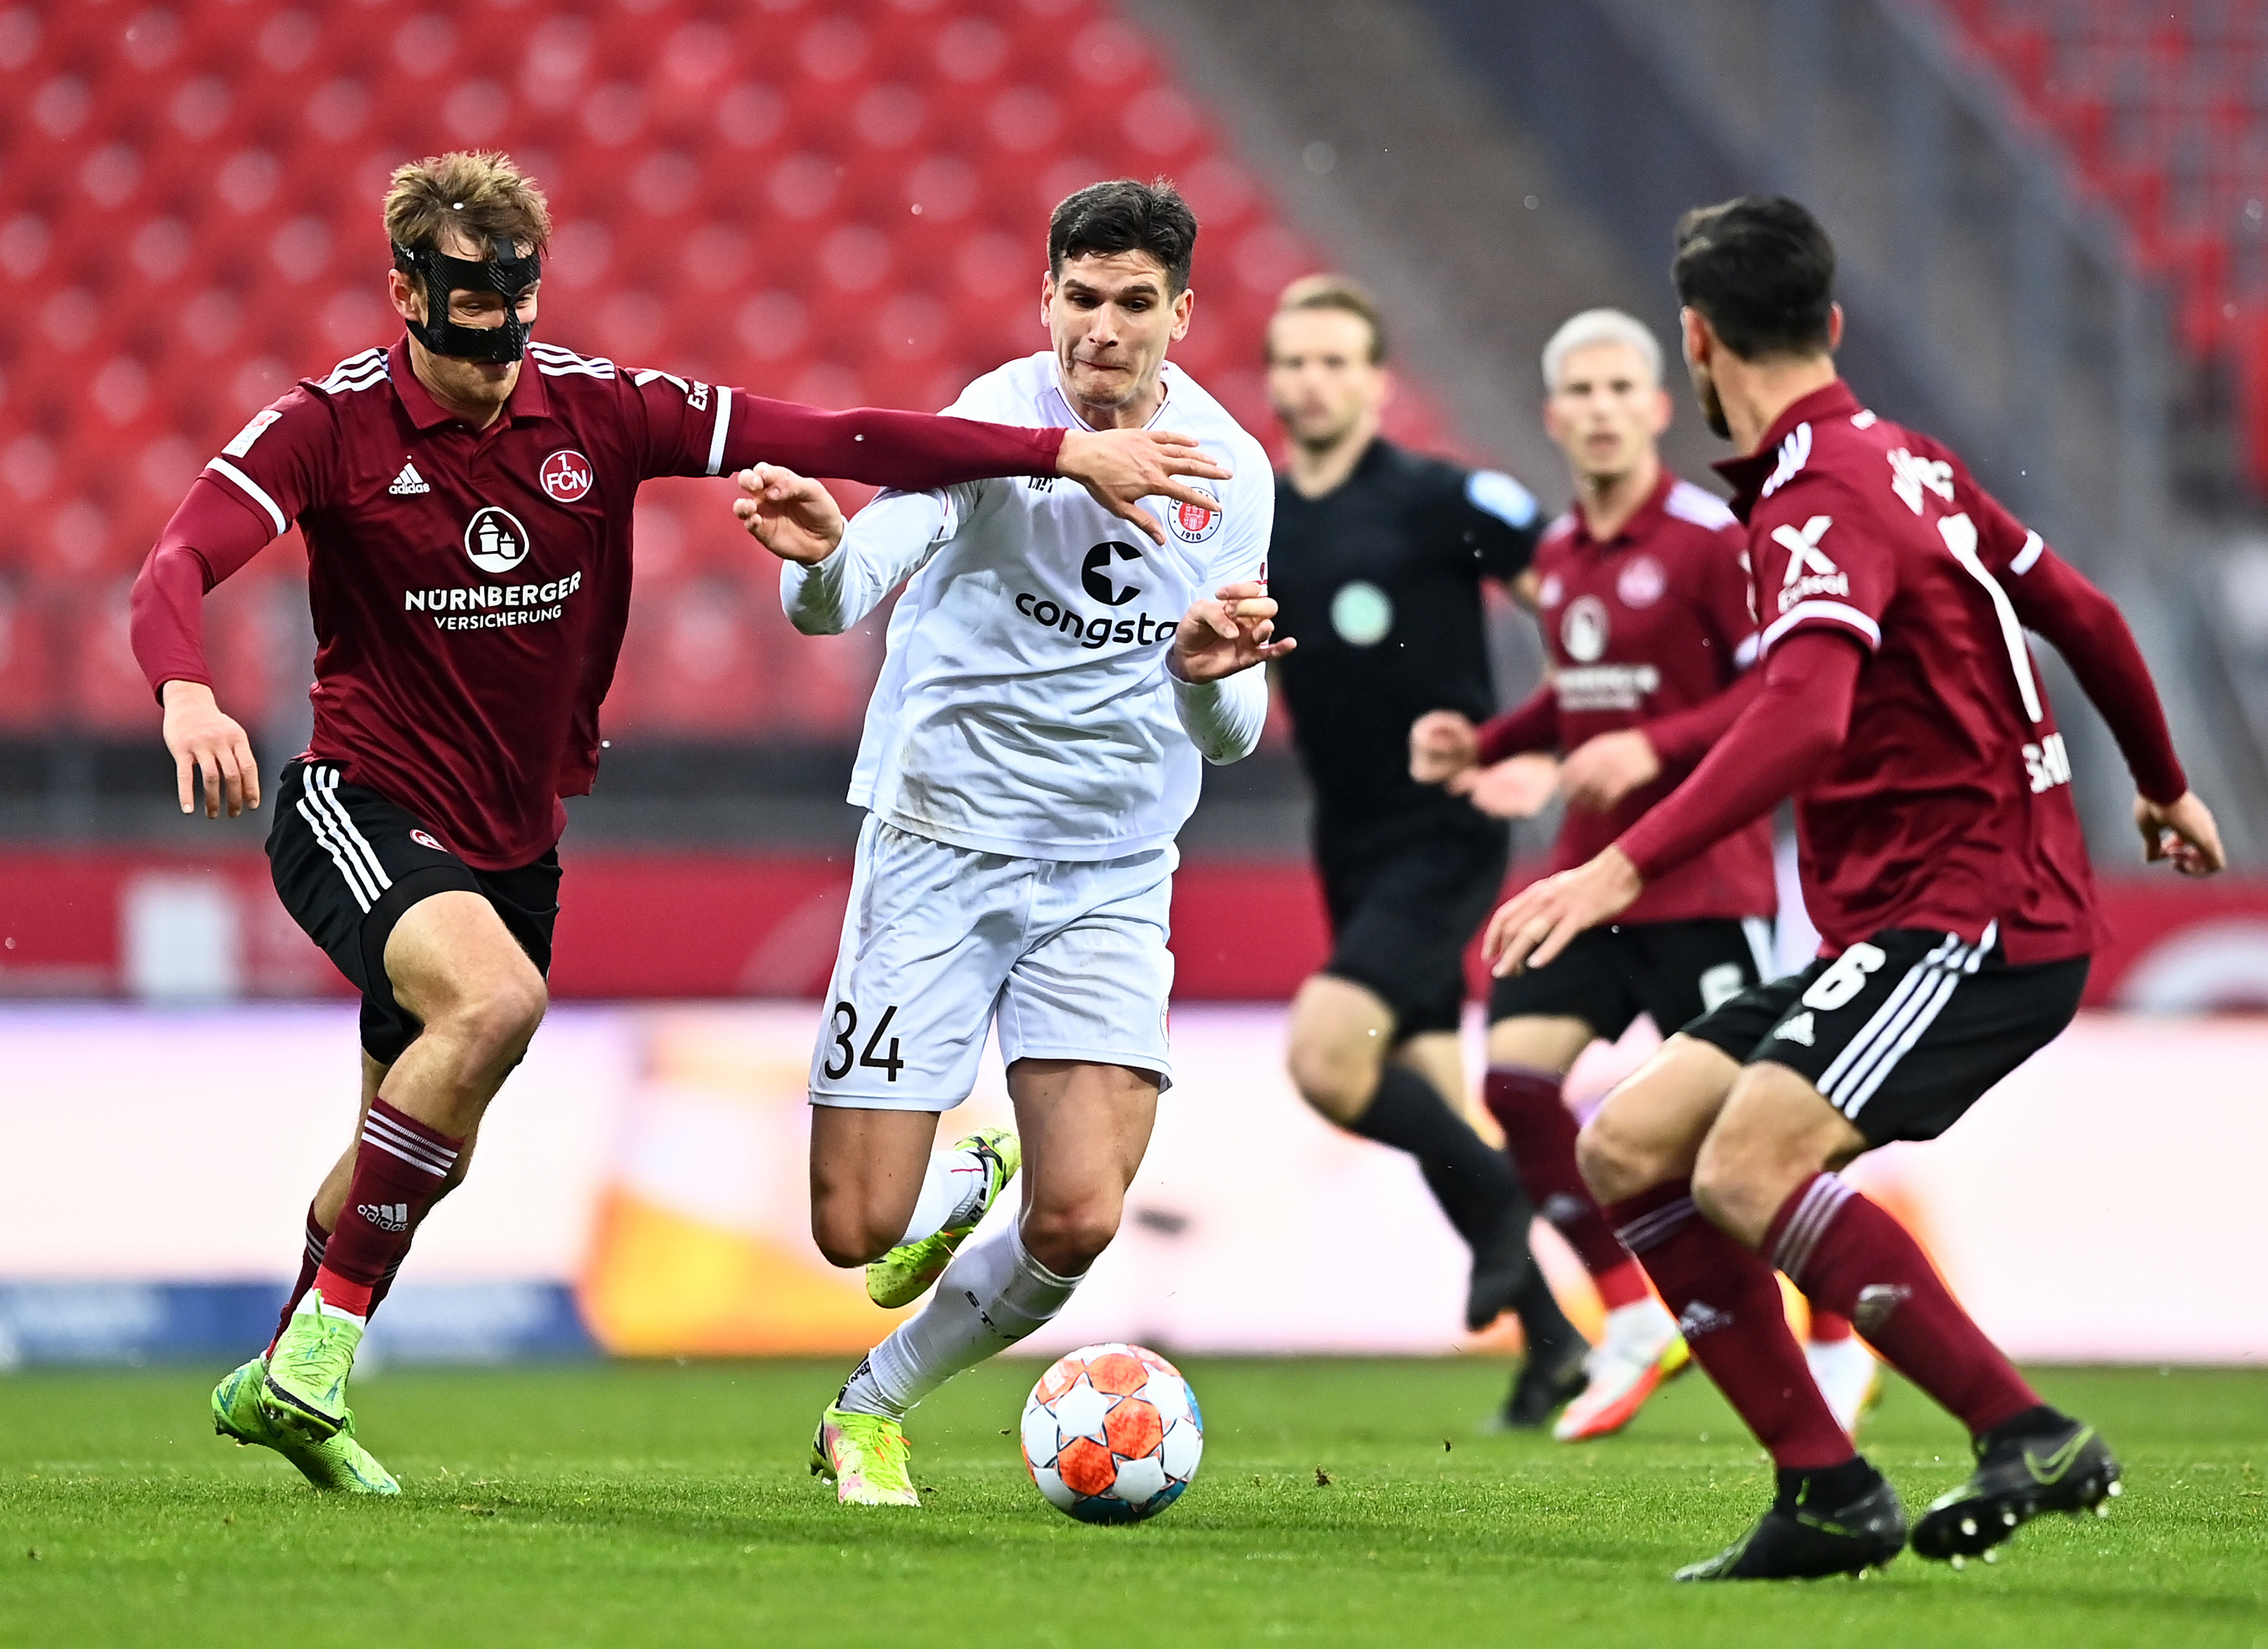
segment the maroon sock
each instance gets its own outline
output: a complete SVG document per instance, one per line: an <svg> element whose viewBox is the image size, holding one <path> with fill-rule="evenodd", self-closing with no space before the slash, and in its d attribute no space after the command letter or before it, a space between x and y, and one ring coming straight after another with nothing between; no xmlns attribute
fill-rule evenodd
<svg viewBox="0 0 2268 1649"><path fill-rule="evenodd" d="M1607 1298L1609 1308L1644 1298L1644 1285L1607 1216L1582 1179L1576 1161L1577 1123L1562 1099L1562 1078L1531 1067L1493 1066L1484 1075L1484 1103L1504 1133L1514 1169L1539 1212L1559 1231L1605 1293L1611 1279L1620 1298Z"/></svg>
<svg viewBox="0 0 2268 1649"><path fill-rule="evenodd" d="M1957 1303L1914 1239L1890 1215L1834 1174L1821 1172L1806 1180L1782 1205L1766 1234L1764 1247L1774 1263L1822 1307L1851 1318L1857 1329L1881 1356L1978 1435L2040 1403L2040 1398Z"/></svg>
<svg viewBox="0 0 2268 1649"><path fill-rule="evenodd" d="M442 1189L464 1143L405 1115L382 1099L374 1099L364 1122L344 1208L328 1242L314 1283L326 1303L366 1318L389 1274L407 1253L417 1224Z"/></svg>
<svg viewBox="0 0 2268 1649"><path fill-rule="evenodd" d="M1853 1459L1852 1445L1821 1395L1787 1324L1778 1278L1759 1257L1697 1214L1687 1182L1676 1180L1611 1205L1608 1210L1624 1245L1636 1254L1679 1322L1693 1356L1782 1468L1814 1471Z"/></svg>
<svg viewBox="0 0 2268 1649"><path fill-rule="evenodd" d="M311 1203L306 1217L303 1254L298 1276L282 1311L276 1333L269 1342L269 1350L272 1354L276 1342L289 1324L291 1316L314 1281L324 1258L328 1232L320 1224Z"/></svg>
<svg viewBox="0 0 2268 1649"><path fill-rule="evenodd" d="M370 1302L370 1312L374 1313L388 1296L398 1276L405 1255L395 1259L387 1268L378 1282L372 1286Z"/></svg>

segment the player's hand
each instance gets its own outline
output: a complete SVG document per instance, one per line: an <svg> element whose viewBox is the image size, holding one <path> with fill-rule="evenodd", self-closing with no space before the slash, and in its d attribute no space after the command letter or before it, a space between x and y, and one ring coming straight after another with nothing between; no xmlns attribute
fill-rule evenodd
<svg viewBox="0 0 2268 1649"><path fill-rule="evenodd" d="M1480 811L1502 819L1530 818L1543 810L1560 787L1561 764L1549 754L1533 752L1515 756L1484 768L1468 769L1448 781L1449 791L1465 795Z"/></svg>
<svg viewBox="0 0 2268 1649"><path fill-rule="evenodd" d="M1611 844L1589 861L1533 884L1500 906L1491 921L1484 940L1484 955L1496 977L1504 977L1528 967L1547 965L1579 933L1612 920L1635 901L1645 886L1636 869L1618 846Z"/></svg>
<svg viewBox="0 0 2268 1649"><path fill-rule="evenodd" d="M1157 495L1211 511L1219 508L1218 499L1175 477L1187 476L1221 481L1233 477L1231 468L1201 450L1196 437L1172 432L1121 429L1101 431L1070 431L1065 434L1057 460L1057 474L1079 482L1106 510L1136 526L1158 544L1167 544L1165 529L1155 516L1137 507L1142 499Z"/></svg>
<svg viewBox="0 0 2268 1649"><path fill-rule="evenodd" d="M2193 792L2186 792L2172 803L2159 804L2138 795L2135 804L2135 817L2144 844L2146 862L2170 861L2182 875L2205 876L2225 869L2226 857L2213 814Z"/></svg>
<svg viewBox="0 0 2268 1649"><path fill-rule="evenodd" d="M749 534L780 558L807 566L816 564L833 552L843 536L846 521L837 503L821 483L779 466L761 464L739 472L735 477L745 496L733 501L733 511Z"/></svg>
<svg viewBox="0 0 2268 1649"><path fill-rule="evenodd" d="M1600 812L1608 812L1630 794L1656 779L1662 770L1659 757L1646 733L1639 728L1626 728L1597 735L1567 755L1559 765L1559 782L1570 805Z"/></svg>
<svg viewBox="0 0 2268 1649"><path fill-rule="evenodd" d="M1478 758L1478 733L1469 718L1454 711L1437 710L1420 716L1412 725L1410 732L1410 774L1416 781L1427 784L1449 783L1473 768Z"/></svg>
<svg viewBox="0 0 2268 1649"><path fill-rule="evenodd" d="M173 680L163 684L163 738L176 764L178 800L184 814L194 811L197 773L202 769L205 817L217 819L224 806L232 818L260 804L259 772L248 739L241 725L220 711L210 686L185 680Z"/></svg>
<svg viewBox="0 0 2268 1649"><path fill-rule="evenodd" d="M1194 683L1221 679L1259 663L1270 662L1294 650L1294 639L1272 640L1277 604L1267 594L1265 583L1248 580L1221 588L1214 599L1195 602L1180 622L1168 659L1169 673L1184 681Z"/></svg>

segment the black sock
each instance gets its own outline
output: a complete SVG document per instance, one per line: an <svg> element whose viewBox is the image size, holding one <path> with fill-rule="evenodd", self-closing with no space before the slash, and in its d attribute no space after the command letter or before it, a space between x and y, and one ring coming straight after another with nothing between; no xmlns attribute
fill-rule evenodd
<svg viewBox="0 0 2268 1649"><path fill-rule="evenodd" d="M2026 1410L1992 1428L1975 1439L1975 1449L1980 1456L1996 1446L2025 1438L2054 1436L2067 1431L2073 1423L2070 1417L2051 1406L2041 1404Z"/></svg>
<svg viewBox="0 0 2268 1649"><path fill-rule="evenodd" d="M1514 1299L1513 1308L1521 1325L1528 1356L1550 1358L1576 1345L1588 1346L1575 1326L1565 1316L1539 1267Z"/></svg>
<svg viewBox="0 0 2268 1649"><path fill-rule="evenodd" d="M1410 1067L1388 1063L1368 1108L1350 1125L1352 1131L1415 1157L1438 1203L1467 1244L1476 1247L1494 1239L1521 1193L1504 1154L1491 1148L1432 1083Z"/></svg>
<svg viewBox="0 0 2268 1649"><path fill-rule="evenodd" d="M1790 1509L1805 1503L1804 1490L1808 1482L1811 1490L1808 1504L1830 1510L1846 1505L1869 1490L1881 1475L1862 1455L1854 1454L1850 1460L1832 1467L1808 1468L1778 1468L1776 1472L1776 1505Z"/></svg>

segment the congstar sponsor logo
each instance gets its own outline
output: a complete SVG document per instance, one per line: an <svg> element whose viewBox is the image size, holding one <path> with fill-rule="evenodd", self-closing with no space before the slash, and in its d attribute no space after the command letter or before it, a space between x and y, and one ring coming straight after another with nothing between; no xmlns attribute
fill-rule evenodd
<svg viewBox="0 0 2268 1649"><path fill-rule="evenodd" d="M1123 617L1114 611L1090 613L1031 592L1019 592L1013 600L1018 611L1032 622L1072 640L1082 647L1094 651L1113 643L1146 647L1172 639L1177 626L1175 618L1160 620L1145 613ZM1094 544L1083 558L1080 572L1081 588L1091 600L1108 609L1120 609L1141 596L1143 587L1132 581L1120 582L1121 570L1138 571L1144 554L1138 546L1117 540Z"/></svg>

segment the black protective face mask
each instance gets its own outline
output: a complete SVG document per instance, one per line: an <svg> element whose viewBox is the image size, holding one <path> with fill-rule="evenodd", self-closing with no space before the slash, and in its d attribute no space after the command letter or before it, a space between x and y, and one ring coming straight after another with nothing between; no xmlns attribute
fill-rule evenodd
<svg viewBox="0 0 2268 1649"><path fill-rule="evenodd" d="M431 248L413 250L397 244L393 248L396 267L423 282L429 321L407 320L408 329L435 353L448 357L492 362L517 362L525 352L532 326L517 316L518 303L541 277L541 256L534 250L520 257L512 240L500 237L491 240L492 259L477 261L458 258ZM455 322L450 314L450 293L457 291L497 292L504 301L504 322L497 327L472 327Z"/></svg>

